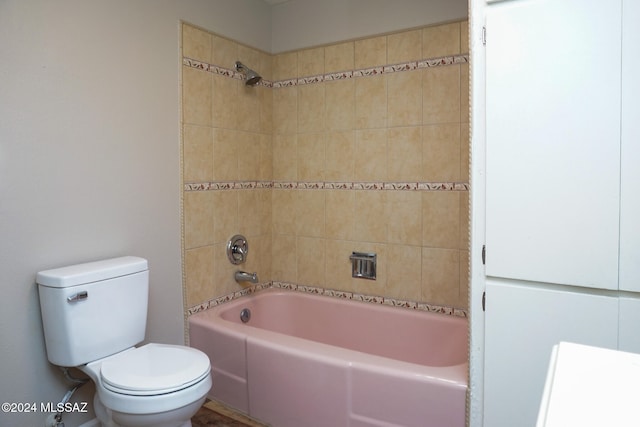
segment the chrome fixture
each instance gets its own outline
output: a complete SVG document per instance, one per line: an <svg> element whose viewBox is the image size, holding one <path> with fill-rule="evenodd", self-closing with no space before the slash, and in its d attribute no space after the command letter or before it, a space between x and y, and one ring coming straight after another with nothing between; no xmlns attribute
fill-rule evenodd
<svg viewBox="0 0 640 427"><path fill-rule="evenodd" d="M246 308L245 308L241 310L240 314L240 318L243 323L247 323L250 319L251 317L251 313L250 309Z"/></svg>
<svg viewBox="0 0 640 427"><path fill-rule="evenodd" d="M82 291L67 297L67 302L72 303L86 300L88 297L88 292L86 291Z"/></svg>
<svg viewBox="0 0 640 427"><path fill-rule="evenodd" d="M374 253L368 253L352 252L350 259L352 263L352 277L356 278L360 278L374 280L376 279L377 255Z"/></svg>
<svg viewBox="0 0 640 427"><path fill-rule="evenodd" d="M238 234L233 236L228 242L226 251L228 259L232 264L237 265L245 262L248 254L249 248L247 240L244 236Z"/></svg>
<svg viewBox="0 0 640 427"><path fill-rule="evenodd" d="M228 241L226 250L228 259L232 264L237 265L245 262L248 255L249 249L247 238L239 234L234 236ZM258 283L258 278L257 273L250 273L243 271L236 271L234 275L235 280L239 283L243 282Z"/></svg>
<svg viewBox="0 0 640 427"><path fill-rule="evenodd" d="M244 65L240 61L236 61L235 66L235 70L243 74L245 78L245 84L248 86L254 86L263 79L258 73Z"/></svg>
<svg viewBox="0 0 640 427"><path fill-rule="evenodd" d="M250 273L242 271L236 271L234 277L237 282L243 282L258 283L258 277L256 272L252 273Z"/></svg>
<svg viewBox="0 0 640 427"><path fill-rule="evenodd" d="M60 367L62 371L65 378L73 384L73 385L65 394L61 402L57 404L56 408L60 408L64 407L69 401L76 390L84 385L90 381L89 378L77 378L72 376L69 372L69 367ZM65 423L63 421L63 412L59 411L54 414L49 415L46 420L44 424L48 427L64 427Z"/></svg>

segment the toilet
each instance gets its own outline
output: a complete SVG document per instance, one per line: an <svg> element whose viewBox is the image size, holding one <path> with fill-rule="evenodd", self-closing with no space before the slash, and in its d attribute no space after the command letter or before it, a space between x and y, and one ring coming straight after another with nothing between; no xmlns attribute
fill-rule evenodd
<svg viewBox="0 0 640 427"><path fill-rule="evenodd" d="M127 256L38 272L37 280L48 361L57 366L79 368L95 382L94 411L103 427L191 427L190 419L202 405L212 385L210 361L204 352L185 346L150 343L136 347L144 340L147 314L149 277L147 260L139 257Z"/></svg>

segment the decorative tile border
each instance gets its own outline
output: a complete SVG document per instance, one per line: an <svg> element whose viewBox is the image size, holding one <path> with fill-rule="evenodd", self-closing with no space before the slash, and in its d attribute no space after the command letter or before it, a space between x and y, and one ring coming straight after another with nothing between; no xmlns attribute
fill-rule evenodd
<svg viewBox="0 0 640 427"><path fill-rule="evenodd" d="M186 314L189 316L235 299L258 292L265 289L276 288L325 296L369 303L378 304L449 315L467 318L468 316L467 311L463 309L412 301L407 301L380 296L376 296L317 287L277 281L266 283L258 284L242 290L220 297L210 300L206 302L189 308Z"/></svg>
<svg viewBox="0 0 640 427"><path fill-rule="evenodd" d="M184 191L199 191L226 190L249 189L264 189L273 188L273 182L269 181L233 181L229 182L209 182L185 183L183 187Z"/></svg>
<svg viewBox="0 0 640 427"><path fill-rule="evenodd" d="M226 190L249 189L305 189L360 190L394 190L417 191L469 191L470 187L469 183L459 182L291 182L269 181L235 181L231 182L211 182L189 183L184 183L184 191L207 191Z"/></svg>
<svg viewBox="0 0 640 427"><path fill-rule="evenodd" d="M271 288L273 283L268 282L266 283L257 284L244 289L213 299L209 300L205 302L188 308L187 313L187 317L197 313L244 296L252 294L261 290Z"/></svg>
<svg viewBox="0 0 640 427"><path fill-rule="evenodd" d="M188 67L197 69L219 75L231 78L238 80L244 80L244 75L234 70L218 66L201 61L185 57L183 57L183 65ZM267 80L263 79L258 83L259 86L272 87L273 83Z"/></svg>
<svg viewBox="0 0 640 427"><path fill-rule="evenodd" d="M470 58L468 54L457 55L425 59L417 61L373 67L369 68L331 73L274 81L263 79L257 85L272 88L280 88L319 83L327 81L333 81L349 79L359 77L375 76L377 75L416 70L420 69L468 63ZM183 65L194 68L235 79L241 80L245 77L240 73L234 70L218 66L186 57L183 57Z"/></svg>

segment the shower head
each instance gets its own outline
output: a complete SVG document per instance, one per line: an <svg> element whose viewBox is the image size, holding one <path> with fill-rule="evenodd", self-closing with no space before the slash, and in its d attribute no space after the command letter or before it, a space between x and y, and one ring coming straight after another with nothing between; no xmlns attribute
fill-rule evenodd
<svg viewBox="0 0 640 427"><path fill-rule="evenodd" d="M236 61L235 66L236 71L242 73L245 77L245 84L248 86L255 86L258 82L262 80L262 78L258 73L251 69L247 67L239 61Z"/></svg>

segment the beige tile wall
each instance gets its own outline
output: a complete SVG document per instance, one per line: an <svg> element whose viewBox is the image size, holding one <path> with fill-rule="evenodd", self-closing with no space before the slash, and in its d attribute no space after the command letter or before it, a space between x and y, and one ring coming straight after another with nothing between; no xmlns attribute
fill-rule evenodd
<svg viewBox="0 0 640 427"><path fill-rule="evenodd" d="M216 182L257 181L272 182L272 89L260 86L248 88L239 80L184 66L182 88L183 136L183 182ZM233 235L240 232L250 240L250 252L247 263L241 267L249 271L257 271L261 281L271 281L271 227L272 192L270 187L246 190L186 191L183 195L183 225L186 304L191 306L237 290L239 286L232 277L236 268L226 259L226 242ZM232 70L237 59L257 70L266 78L271 78L272 56L194 27L183 24L183 56Z"/></svg>
<svg viewBox="0 0 640 427"><path fill-rule="evenodd" d="M246 87L240 81L187 67L183 68L183 182L249 181L282 182L468 182L468 64L439 67L280 88ZM276 280L460 307L467 307L468 192L435 191L290 189L286 188L184 192L184 239L187 303L189 307L240 288L232 279L234 268L225 258L225 240L238 231L248 236L251 246L249 262L241 268L259 273L261 281ZM183 26L183 54L187 57L231 69L237 59L274 81L464 53L468 52L467 22L459 22L275 55L266 54L188 25ZM351 279L349 256L353 250L378 253L378 280Z"/></svg>

